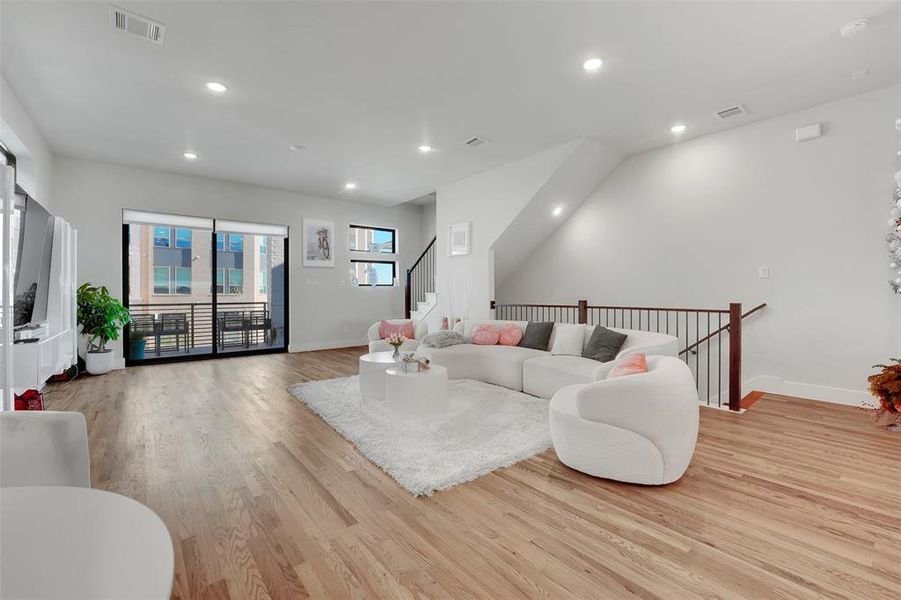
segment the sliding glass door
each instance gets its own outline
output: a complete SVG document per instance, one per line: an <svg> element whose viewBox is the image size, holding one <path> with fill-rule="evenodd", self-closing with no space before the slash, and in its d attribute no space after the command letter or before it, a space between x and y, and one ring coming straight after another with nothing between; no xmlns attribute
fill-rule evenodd
<svg viewBox="0 0 901 600"><path fill-rule="evenodd" d="M216 297L217 347L219 351L231 353L257 349L285 347L285 294L286 286L285 258L286 238L278 236L237 232L216 231Z"/></svg>
<svg viewBox="0 0 901 600"><path fill-rule="evenodd" d="M123 231L124 277L127 304L133 318L126 333L126 359L129 364L210 357L225 354L283 351L287 349L287 228L192 217L125 211Z"/></svg>

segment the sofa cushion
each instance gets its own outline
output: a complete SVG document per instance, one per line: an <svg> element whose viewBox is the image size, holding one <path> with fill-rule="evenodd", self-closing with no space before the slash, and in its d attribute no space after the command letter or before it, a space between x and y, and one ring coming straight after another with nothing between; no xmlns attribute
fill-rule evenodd
<svg viewBox="0 0 901 600"><path fill-rule="evenodd" d="M585 326L576 324L557 324L554 329L553 339L552 339L550 351L552 355L560 355L581 356L583 349Z"/></svg>
<svg viewBox="0 0 901 600"><path fill-rule="evenodd" d="M522 391L523 364L526 360L541 356L546 356L547 352L515 346L482 346L471 344L463 344L441 349L428 349L433 363L448 368L448 379L473 379L502 386L519 391Z"/></svg>
<svg viewBox="0 0 901 600"><path fill-rule="evenodd" d="M547 355L526 360L523 366L523 391L529 394L544 398L550 398L561 388L569 385L590 383L596 380L598 371L604 372L604 368L597 361L577 356L558 356Z"/></svg>
<svg viewBox="0 0 901 600"><path fill-rule="evenodd" d="M530 321L527 326L519 347L521 347L547 351L550 338L554 326L554 322L532 322Z"/></svg>
<svg viewBox="0 0 901 600"><path fill-rule="evenodd" d="M601 362L607 362L613 360L617 355L625 343L628 337L626 334L616 332L601 326L597 326L592 333L587 345L582 354L583 357L595 360Z"/></svg>
<svg viewBox="0 0 901 600"><path fill-rule="evenodd" d="M496 345L498 342L500 333L497 327L489 323L484 323L473 329L472 339L474 345Z"/></svg>

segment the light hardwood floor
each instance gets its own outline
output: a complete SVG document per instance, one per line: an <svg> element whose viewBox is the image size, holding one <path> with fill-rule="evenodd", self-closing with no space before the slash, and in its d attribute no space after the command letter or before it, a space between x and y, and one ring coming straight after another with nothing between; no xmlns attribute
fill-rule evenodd
<svg viewBox="0 0 901 600"><path fill-rule="evenodd" d="M597 598L897 598L901 585L901 435L878 430L864 411L786 397L764 396L743 416L704 408L695 458L683 480L665 487L640 487L591 478L560 465L552 451L426 499L414 499L284 389L289 383L355 374L361 348L130 368L125 371L48 387L48 409L83 411L89 425L93 486L128 495L150 506L165 520L175 544L176 570L173 598Z"/></svg>

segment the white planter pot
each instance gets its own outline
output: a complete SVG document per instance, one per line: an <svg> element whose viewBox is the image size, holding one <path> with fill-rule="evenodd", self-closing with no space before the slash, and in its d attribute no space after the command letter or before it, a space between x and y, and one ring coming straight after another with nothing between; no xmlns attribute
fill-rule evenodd
<svg viewBox="0 0 901 600"><path fill-rule="evenodd" d="M87 352L85 359L86 369L91 375L101 375L109 372L114 369L115 359L115 355L112 349L100 352Z"/></svg>

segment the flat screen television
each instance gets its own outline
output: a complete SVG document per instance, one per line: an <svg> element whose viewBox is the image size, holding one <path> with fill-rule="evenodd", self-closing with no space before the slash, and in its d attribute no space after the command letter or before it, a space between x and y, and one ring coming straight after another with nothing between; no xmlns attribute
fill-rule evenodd
<svg viewBox="0 0 901 600"><path fill-rule="evenodd" d="M15 254L13 283L14 287L14 326L19 327L32 323L38 323L47 319L47 309L52 251L54 219L38 202L28 196L17 193L14 217L14 250Z"/></svg>

